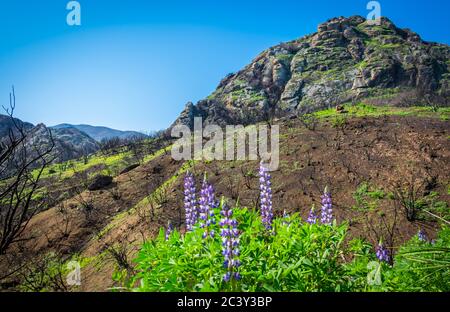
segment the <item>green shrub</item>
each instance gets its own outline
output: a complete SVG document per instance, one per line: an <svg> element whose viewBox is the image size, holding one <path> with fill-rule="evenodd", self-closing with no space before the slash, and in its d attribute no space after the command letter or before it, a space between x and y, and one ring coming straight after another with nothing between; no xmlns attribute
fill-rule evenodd
<svg viewBox="0 0 450 312"><path fill-rule="evenodd" d="M434 242L420 241L417 236L413 237L405 246L401 247L397 255L395 256L393 268L384 275L385 279L383 286L383 290L390 291L443 291L447 292L450 291L450 228L444 227Z"/></svg>
<svg viewBox="0 0 450 312"><path fill-rule="evenodd" d="M356 191L354 192L353 197L356 201L356 205L351 208L355 210L361 212L365 212L374 211L379 205L379 201L385 198L386 196L385 192L381 189L378 189L364 182L364 183L360 184Z"/></svg>
<svg viewBox="0 0 450 312"><path fill-rule="evenodd" d="M354 258L352 262L346 264L346 268L353 284L352 288L367 291L392 291L415 292L424 291L431 292L444 291L448 292L450 289L450 228L444 227L439 233L438 238L432 242L428 241L420 241L417 235L411 238L405 245L400 247L397 253L394 257L394 264L391 266L385 263L378 263L377 271L375 272L374 262L375 258L371 250L371 246L363 241L359 240L352 241L352 248L351 249L354 253ZM372 270L379 278L379 283L370 283L368 278Z"/></svg>
<svg viewBox="0 0 450 312"><path fill-rule="evenodd" d="M362 239L355 239L346 244L347 224L333 225L308 224L302 221L298 214L288 217L274 219L274 229L272 233L265 231L258 213L244 208L234 208L234 215L239 224L240 236L241 264L239 270L242 280L225 283L222 279L224 273L221 241L220 237L202 239L203 230L198 228L184 234L174 230L166 241L163 228L157 238L144 244L136 259L135 275L124 284L135 286L134 291L305 291L309 292L322 291L450 291L450 229L444 228L434 243L422 242L415 236L401 248L395 257L393 266L377 260L372 246ZM215 229L218 234L218 224Z"/></svg>
<svg viewBox="0 0 450 312"><path fill-rule="evenodd" d="M38 259L34 259L34 263L29 266L25 266L19 274L22 282L18 287L19 291L32 292L67 291L66 278L67 274L69 271L64 261L55 254L53 253L49 253Z"/></svg>

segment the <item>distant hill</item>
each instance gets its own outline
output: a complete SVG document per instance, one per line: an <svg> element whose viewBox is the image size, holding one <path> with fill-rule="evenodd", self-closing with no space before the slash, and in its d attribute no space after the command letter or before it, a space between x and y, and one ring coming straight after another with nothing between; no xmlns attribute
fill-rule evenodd
<svg viewBox="0 0 450 312"><path fill-rule="evenodd" d="M142 133L134 131L124 131L113 129L107 127L86 125L74 125L63 123L65 124L60 124L50 128L57 129L63 129L74 128L85 133L98 142L102 141L104 139L108 139L116 137L123 139L134 137L146 137L146 135Z"/></svg>
<svg viewBox="0 0 450 312"><path fill-rule="evenodd" d="M60 146L69 146L69 148L62 148L62 152L66 152L67 153L60 158L67 159L78 158L78 157L89 154L94 153L99 149L99 144L87 134L79 130L74 128L60 129L52 129L50 128L53 136L57 141L61 142Z"/></svg>
<svg viewBox="0 0 450 312"><path fill-rule="evenodd" d="M97 142L86 134L76 129L50 129L55 145L52 154L56 157L55 161L59 162L79 158L85 155L94 153L100 148ZM28 132L26 142L30 145L40 146L41 147L50 143L49 128L42 124L38 124Z"/></svg>
<svg viewBox="0 0 450 312"><path fill-rule="evenodd" d="M99 143L85 133L75 128L63 128L61 129L51 129L51 133L55 144L52 154L54 157L56 162L60 162L81 157L88 154L95 153L99 148ZM22 127L26 136L24 143L30 147L30 157L32 156L34 147L45 149L45 146L49 144L50 138L48 128L43 124L34 125L16 118L14 120L10 117L5 115L0 115L0 142L4 142L7 144L10 131L18 133L16 126Z"/></svg>
<svg viewBox="0 0 450 312"><path fill-rule="evenodd" d="M5 137L9 135L10 130L15 129L15 127L14 122L17 126L22 128L26 131L31 130L34 126L33 124L21 121L20 119L15 118L13 119L9 116L0 114L0 139Z"/></svg>

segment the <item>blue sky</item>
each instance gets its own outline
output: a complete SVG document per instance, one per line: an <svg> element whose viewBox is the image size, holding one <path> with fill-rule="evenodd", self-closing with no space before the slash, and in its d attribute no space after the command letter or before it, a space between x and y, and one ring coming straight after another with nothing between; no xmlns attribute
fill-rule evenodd
<svg viewBox="0 0 450 312"><path fill-rule="evenodd" d="M64 122L102 125L124 130L150 131L165 128L175 119L187 101L195 102L209 95L226 74L239 70L263 50L280 42L294 39L315 31L319 23L336 16L367 15L366 1L355 0L327 1L211 0L206 1L80 0L82 26L68 26L66 20L68 0L0 0L0 105L7 105L11 85L15 84L17 101L16 116L29 122L53 125ZM389 17L400 27L407 27L419 33L426 40L450 44L450 1L385 0L380 2L383 16Z"/></svg>

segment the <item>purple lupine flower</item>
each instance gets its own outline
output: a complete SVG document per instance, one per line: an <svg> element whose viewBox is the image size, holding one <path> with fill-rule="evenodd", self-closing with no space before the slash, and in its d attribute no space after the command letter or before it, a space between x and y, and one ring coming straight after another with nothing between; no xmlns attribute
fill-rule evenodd
<svg viewBox="0 0 450 312"><path fill-rule="evenodd" d="M321 211L321 223L324 224L331 225L332 223L332 216L333 218L332 211L332 204L331 193L328 192L328 188L326 187L322 196L321 197L321 202L322 206Z"/></svg>
<svg viewBox="0 0 450 312"><path fill-rule="evenodd" d="M310 211L306 222L310 224L316 224L318 216L317 215L315 212L315 207L313 206Z"/></svg>
<svg viewBox="0 0 450 312"><path fill-rule="evenodd" d="M417 235L419 240L422 241L428 241L428 239L426 233L421 229L420 229Z"/></svg>
<svg viewBox="0 0 450 312"><path fill-rule="evenodd" d="M214 211L213 209L217 207L217 202L215 198L215 195L213 186L207 182L206 178L205 176L200 193L199 204L199 211L200 227L204 229L203 238L209 237L214 237L214 231L209 229L212 224L214 224Z"/></svg>
<svg viewBox="0 0 450 312"><path fill-rule="evenodd" d="M228 270L223 277L223 281L227 282L231 279L239 280L241 277L238 271L241 264L239 257L240 253L239 248L239 232L237 228L237 221L234 219L232 219L233 211L229 208L227 204L223 202L222 205L221 215L222 217L219 224L221 228L220 236L222 237L222 254L224 257L223 267Z"/></svg>
<svg viewBox="0 0 450 312"><path fill-rule="evenodd" d="M165 240L168 240L170 235L173 231L173 226L171 222L169 220L168 224L165 234Z"/></svg>
<svg viewBox="0 0 450 312"><path fill-rule="evenodd" d="M261 211L262 221L266 229L268 230L272 229L273 210L272 203L271 177L266 166L261 162L260 167L259 173L260 177L260 189Z"/></svg>
<svg viewBox="0 0 450 312"><path fill-rule="evenodd" d="M381 261L387 262L387 264L390 260L390 257L389 252L380 241L378 245L376 248L376 254L377 258Z"/></svg>
<svg viewBox="0 0 450 312"><path fill-rule="evenodd" d="M193 174L187 171L184 181L184 205L186 216L186 230L191 231L197 220L196 196L195 182Z"/></svg>

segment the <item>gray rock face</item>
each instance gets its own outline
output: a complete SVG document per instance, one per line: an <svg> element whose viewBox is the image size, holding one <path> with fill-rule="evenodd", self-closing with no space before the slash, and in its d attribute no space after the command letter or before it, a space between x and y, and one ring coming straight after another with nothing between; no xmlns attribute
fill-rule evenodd
<svg viewBox="0 0 450 312"><path fill-rule="evenodd" d="M212 122L220 124L255 122L263 119L270 110L280 115L308 112L332 106L364 96L385 96L417 88L449 95L450 67L450 47L442 44L424 42L417 34L407 29L399 29L387 18L381 18L381 25L369 25L363 17L355 16L347 18L341 17L332 19L318 26L318 32L299 39L272 47L258 55L252 62L239 72L229 75L222 80L217 88L207 99L199 101L196 105L189 103L174 124L183 124L192 126L194 116L202 116L207 124Z"/></svg>

